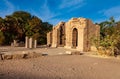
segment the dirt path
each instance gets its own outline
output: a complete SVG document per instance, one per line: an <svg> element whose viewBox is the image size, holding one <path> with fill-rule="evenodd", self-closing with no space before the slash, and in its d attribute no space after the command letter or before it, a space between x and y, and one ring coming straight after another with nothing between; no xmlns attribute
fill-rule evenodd
<svg viewBox="0 0 120 79"><path fill-rule="evenodd" d="M63 55L59 56L48 56L36 58L31 59L27 59L13 60L0 61L0 79L120 79L120 60L118 59L107 59L91 57L80 55Z"/></svg>

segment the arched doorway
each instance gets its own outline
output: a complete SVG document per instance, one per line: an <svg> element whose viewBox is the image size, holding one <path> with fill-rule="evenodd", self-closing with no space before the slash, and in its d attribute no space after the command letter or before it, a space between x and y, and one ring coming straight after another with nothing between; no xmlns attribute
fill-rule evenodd
<svg viewBox="0 0 120 79"><path fill-rule="evenodd" d="M76 48L78 45L78 31L75 27L72 32L72 42L73 48Z"/></svg>
<svg viewBox="0 0 120 79"><path fill-rule="evenodd" d="M59 44L60 46L64 45L64 31L62 26L61 25L60 30L59 34L60 32L60 37Z"/></svg>

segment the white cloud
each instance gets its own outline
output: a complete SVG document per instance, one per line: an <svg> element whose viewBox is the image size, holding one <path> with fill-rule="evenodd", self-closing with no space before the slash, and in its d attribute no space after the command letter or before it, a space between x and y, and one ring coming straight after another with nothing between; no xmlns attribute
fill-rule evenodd
<svg viewBox="0 0 120 79"><path fill-rule="evenodd" d="M7 0L3 0L7 8L3 10L1 10L0 15L3 17L5 17L5 15L11 14L15 9L14 5L10 2Z"/></svg>
<svg viewBox="0 0 120 79"><path fill-rule="evenodd" d="M104 15L109 16L116 16L120 15L120 6L116 6L114 7L113 7L109 9L104 12Z"/></svg>
<svg viewBox="0 0 120 79"><path fill-rule="evenodd" d="M56 25L60 22L64 22L68 21L68 19L58 18L60 19L56 18L58 19L53 19L47 20L55 26Z"/></svg>
<svg viewBox="0 0 120 79"><path fill-rule="evenodd" d="M104 13L102 14L108 18L112 16L116 19L114 20L120 20L120 6L115 6L111 8L105 10L105 9L98 12L99 13Z"/></svg>
<svg viewBox="0 0 120 79"><path fill-rule="evenodd" d="M44 4L41 6L39 15L40 15L41 18L45 21L46 21L51 18L59 14L57 13L53 13L49 8L48 3L47 5L47 0L45 0Z"/></svg>
<svg viewBox="0 0 120 79"><path fill-rule="evenodd" d="M63 8L67 8L77 5L77 6L83 4L84 2L84 0L63 0L60 6L61 10Z"/></svg>
<svg viewBox="0 0 120 79"><path fill-rule="evenodd" d="M81 7L86 4L84 0L60 0L63 1L59 4L58 8L59 12L55 13L52 17L57 16L64 15L64 13L60 12L60 10L65 9L66 9L65 12L66 13L70 13L70 12L75 10ZM58 19L54 19L56 18L52 19L49 19L51 23L55 25L56 24L60 22L61 21L65 21L69 20L64 18Z"/></svg>
<svg viewBox="0 0 120 79"><path fill-rule="evenodd" d="M92 21L95 23L100 23L107 20L109 19L103 19L101 18L100 20L100 18Z"/></svg>
<svg viewBox="0 0 120 79"><path fill-rule="evenodd" d="M83 6L83 2L84 4L83 0L62 0L62 1L59 5L61 6L56 6L57 10L56 8L56 12L55 12L51 10L50 11L50 6L49 6L47 1L49 0L44 0L44 4L42 5L40 5L40 7L39 12L33 11L35 10L30 10L33 14L39 16L39 19L40 17L43 21L47 21L53 24L56 24L61 21L65 21L65 20L63 17L62 19L54 18L52 17L63 15L64 13L59 10L62 10L64 8L73 7L64 11L67 13L68 13L79 8L79 7Z"/></svg>

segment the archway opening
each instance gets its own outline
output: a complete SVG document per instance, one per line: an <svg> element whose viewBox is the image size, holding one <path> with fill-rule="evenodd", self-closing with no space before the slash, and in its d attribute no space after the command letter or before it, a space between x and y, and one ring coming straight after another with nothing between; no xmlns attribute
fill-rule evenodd
<svg viewBox="0 0 120 79"><path fill-rule="evenodd" d="M60 40L59 44L62 45L64 44L64 38L63 27L61 25L60 30Z"/></svg>
<svg viewBox="0 0 120 79"><path fill-rule="evenodd" d="M73 48L76 48L78 45L78 30L75 28L74 27L72 34L72 42Z"/></svg>

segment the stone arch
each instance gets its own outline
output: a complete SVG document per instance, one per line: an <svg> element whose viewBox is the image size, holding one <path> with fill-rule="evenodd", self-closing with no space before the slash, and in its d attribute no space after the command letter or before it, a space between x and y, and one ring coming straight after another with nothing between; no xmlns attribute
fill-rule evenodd
<svg viewBox="0 0 120 79"><path fill-rule="evenodd" d="M59 44L62 45L63 43L63 29L61 25L60 28L60 40Z"/></svg>
<svg viewBox="0 0 120 79"><path fill-rule="evenodd" d="M75 48L78 46L78 29L77 28L73 28L72 33L72 47Z"/></svg>
<svg viewBox="0 0 120 79"><path fill-rule="evenodd" d="M59 38L58 36L59 40L58 45L60 46L64 46L65 44L65 39L64 41L65 35L64 30L64 26L60 26L59 29Z"/></svg>

